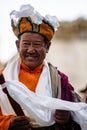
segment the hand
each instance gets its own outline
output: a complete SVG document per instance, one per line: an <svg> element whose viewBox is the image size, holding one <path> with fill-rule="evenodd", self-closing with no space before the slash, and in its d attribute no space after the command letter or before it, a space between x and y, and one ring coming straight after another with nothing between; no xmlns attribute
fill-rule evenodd
<svg viewBox="0 0 87 130"><path fill-rule="evenodd" d="M24 116L19 116L12 118L10 123L10 127L9 130L31 130L31 128L30 119L28 117Z"/></svg>
<svg viewBox="0 0 87 130"><path fill-rule="evenodd" d="M63 125L67 123L68 123L68 122L70 118L70 112L65 110L56 110L54 115L54 119L58 124L62 124Z"/></svg>

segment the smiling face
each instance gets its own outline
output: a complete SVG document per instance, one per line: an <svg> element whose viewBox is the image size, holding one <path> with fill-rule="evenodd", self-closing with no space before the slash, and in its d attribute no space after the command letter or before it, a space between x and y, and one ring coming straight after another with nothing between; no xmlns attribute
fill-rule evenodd
<svg viewBox="0 0 87 130"><path fill-rule="evenodd" d="M37 33L33 33L27 32L29 33L25 33L20 36L20 40L17 40L16 43L17 48L21 58L22 62L26 65L31 69L33 70L34 69L42 63L46 56L46 54L48 51L50 46L50 42L46 43L45 44L45 40L44 37Z"/></svg>

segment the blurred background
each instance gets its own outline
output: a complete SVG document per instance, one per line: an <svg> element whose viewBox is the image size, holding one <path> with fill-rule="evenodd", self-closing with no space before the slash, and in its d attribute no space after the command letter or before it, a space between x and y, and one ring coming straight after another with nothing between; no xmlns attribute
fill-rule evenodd
<svg viewBox="0 0 87 130"><path fill-rule="evenodd" d="M54 37L52 41L51 47L48 54L47 55L47 60L54 64L60 71L61 71L68 75L69 79L69 80L74 87L76 92L80 94L79 91L80 89L84 88L87 83L87 53L86 55L87 51L87 0L40 0L8 0L7 2L4 0L0 0L0 69L1 69L5 66L9 59L17 53L16 47L15 44L16 37L14 35L11 29L10 17L9 15L12 10L18 10L21 4L30 4L35 7L35 9L43 15L43 16L47 14L54 15L56 15L58 17L60 25L59 29L56 32Z"/></svg>
<svg viewBox="0 0 87 130"><path fill-rule="evenodd" d="M69 76L69 79L72 84L77 92L79 93L79 90L84 88L86 86L87 82L87 19L82 18L78 18L72 21L68 21L64 22L62 21L61 20L59 29L56 33L52 44L47 58L56 66L62 71Z"/></svg>

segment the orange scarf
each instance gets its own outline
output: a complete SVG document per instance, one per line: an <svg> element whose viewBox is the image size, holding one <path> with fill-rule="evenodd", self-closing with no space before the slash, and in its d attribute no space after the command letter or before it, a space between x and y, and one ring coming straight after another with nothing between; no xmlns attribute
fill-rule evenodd
<svg viewBox="0 0 87 130"><path fill-rule="evenodd" d="M43 64L42 64L36 68L32 71L32 69L31 71L29 67L28 67L22 62L20 67L19 76L19 81L26 85L27 87L28 88L32 91L36 92L35 91L36 87L41 73L42 72Z"/></svg>

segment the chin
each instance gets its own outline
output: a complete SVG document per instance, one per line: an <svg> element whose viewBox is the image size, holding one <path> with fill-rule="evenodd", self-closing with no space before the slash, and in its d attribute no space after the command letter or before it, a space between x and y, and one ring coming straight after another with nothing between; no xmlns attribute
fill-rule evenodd
<svg viewBox="0 0 87 130"><path fill-rule="evenodd" d="M26 65L31 69L37 68L36 67L34 63L31 63L33 64L28 63Z"/></svg>

